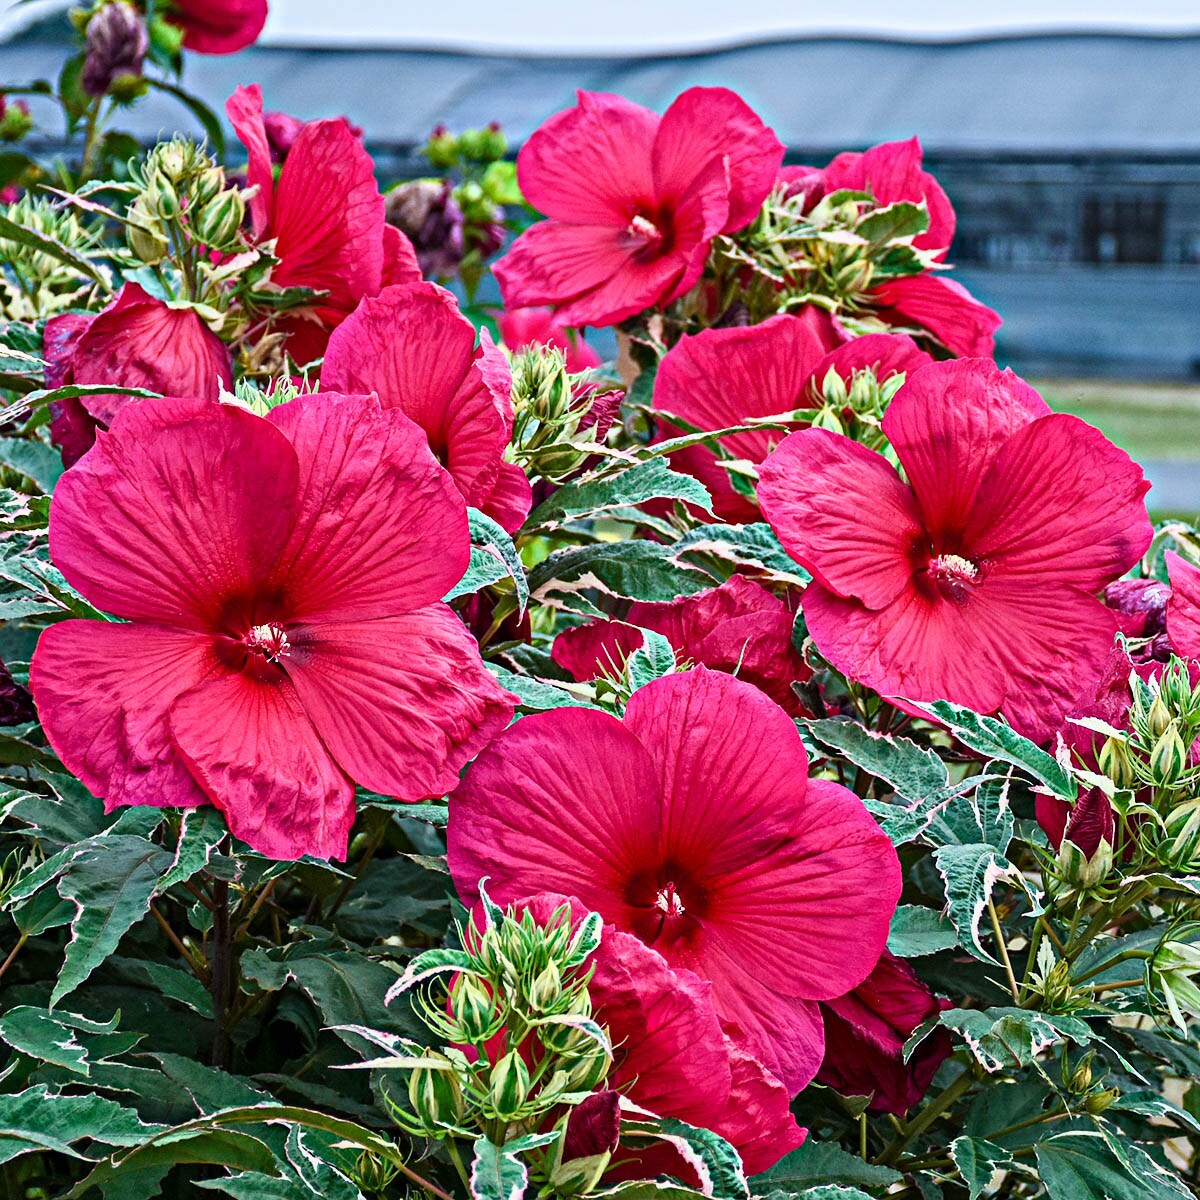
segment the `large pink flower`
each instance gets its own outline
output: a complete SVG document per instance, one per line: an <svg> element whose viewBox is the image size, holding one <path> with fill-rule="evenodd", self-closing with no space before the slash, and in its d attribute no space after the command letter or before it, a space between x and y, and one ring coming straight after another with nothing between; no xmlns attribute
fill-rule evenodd
<svg viewBox="0 0 1200 1200"><path fill-rule="evenodd" d="M1166 605L1166 630L1173 650L1178 656L1200 661L1200 569L1171 550L1165 556L1171 587L1171 593Z"/></svg>
<svg viewBox="0 0 1200 1200"><path fill-rule="evenodd" d="M470 556L464 504L412 422L369 397L321 393L278 407L263 419L239 407L194 399L149 400L123 408L92 450L59 482L52 510L49 542L54 563L89 601L129 623L69 620L43 632L31 665L31 685L48 738L68 768L110 807L126 804L218 805L236 835L271 857L343 856L354 815L354 782L409 801L440 795L455 784L459 767L510 720L514 704L483 667L474 643L441 598L460 577Z"/></svg>
<svg viewBox="0 0 1200 1200"><path fill-rule="evenodd" d="M172 307L145 292L139 285L128 282L102 312L95 316L71 313L50 318L44 330L44 353L47 361L46 386L107 384L142 388L166 394L199 397L215 401L223 388L232 389L231 358L227 348L190 307ZM53 405L51 433L68 467L94 443L96 428L105 428L130 398L127 394L90 394Z"/></svg>
<svg viewBox="0 0 1200 1200"><path fill-rule="evenodd" d="M834 783L808 779L804 748L792 720L756 688L726 675L699 669L660 678L633 693L622 721L596 709L562 709L523 718L483 752L450 798L449 861L459 894L469 899L483 877L502 904L545 889L574 897L618 928L638 936L676 968L686 968L711 983L717 1010L735 1041L795 1092L813 1077L823 1052L820 1016L815 1002L843 995L869 975L883 949L902 880L894 850L854 794Z"/></svg>
<svg viewBox="0 0 1200 1200"><path fill-rule="evenodd" d="M623 621L595 621L562 631L552 646L552 659L582 682L619 672L626 657L642 645L641 628L660 633L670 642L679 661L727 672L755 685L788 711L798 714L804 713L791 684L808 680L812 673L791 642L794 613L781 598L744 576L734 575L716 588L665 603L634 602Z"/></svg>
<svg viewBox="0 0 1200 1200"><path fill-rule="evenodd" d="M815 576L802 602L811 636L824 656L838 669L884 694L919 702L945 698L983 713L1001 712L1018 730L1036 739L1048 736L1103 673L1117 628L1116 616L1095 595L1139 559L1152 535L1143 497L1149 486L1139 467L1095 429L1073 416L1054 414L1031 387L986 360L932 363L915 371L891 403L882 425L910 482L905 484L885 458L840 435L816 428L791 434L763 464L758 495L766 516L789 552Z"/></svg>
<svg viewBox="0 0 1200 1200"><path fill-rule="evenodd" d="M793 186L803 186L815 204L822 194L844 189L869 191L881 206L903 201L926 203L930 228L913 243L919 248L936 251L938 262L945 259L955 231L955 215L949 199L933 175L923 169L921 145L916 137L907 141L883 143L861 153L848 152L837 155L821 173L810 168L789 168L781 174ZM965 288L937 272L927 272L921 275L893 280L873 290L872 299L897 324L922 326L955 355L990 357L994 348L994 332L1001 323L1000 315L973 298Z"/></svg>
<svg viewBox="0 0 1200 1200"><path fill-rule="evenodd" d="M906 337L873 334L838 345L820 321L782 314L755 326L712 329L681 339L664 357L655 376L653 408L701 430L715 430L743 424L750 420L819 406L821 385L831 368L848 386L855 372L871 369L881 382L900 372L910 372L931 360ZM701 480L713 498L713 512L727 522L751 522L762 519L754 499L736 490L714 451L698 444L670 455L672 466ZM766 428L719 438L722 448L732 457L759 464L786 434ZM665 418L659 421L661 438L677 437L683 430Z"/></svg>
<svg viewBox="0 0 1200 1200"><path fill-rule="evenodd" d="M448 470L469 505L481 509L511 532L521 527L533 501L529 483L521 468L502 459L512 432L511 374L506 359L484 330L477 349L475 327L462 315L452 294L435 284L423 282L386 288L376 297L365 299L330 338L321 373L322 384L336 391L376 393L386 406L400 408L424 430L435 455Z"/></svg>
<svg viewBox="0 0 1200 1200"><path fill-rule="evenodd" d="M549 307L529 307L503 311L496 316L502 341L513 353L532 345L550 346L564 352L568 371L575 373L586 371L600 366L603 360L597 351L577 333L564 324Z"/></svg>
<svg viewBox="0 0 1200 1200"><path fill-rule="evenodd" d="M712 986L685 968L675 968L639 938L608 925L590 965L594 969L588 987L596 1021L608 1029L615 1060L606 1085L661 1117L672 1117L716 1131L738 1149L748 1173L758 1174L803 1143L805 1134L790 1113L788 1090L760 1061L736 1045L724 1031L713 1001ZM618 1176L637 1177L662 1170L686 1177L691 1167L672 1154L653 1151L637 1155L637 1172L624 1151L613 1157ZM577 919L588 911L577 899L556 895L540 895L517 903L543 922L564 902L570 902Z"/></svg>
<svg viewBox="0 0 1200 1200"><path fill-rule="evenodd" d="M290 332L286 349L300 366L322 356L329 334L365 296L373 296L389 284L416 282L422 277L413 247L400 231L384 221L385 202L376 184L373 161L345 117L308 122L298 132L275 182L270 143L264 121L261 87L239 87L226 104L227 115L248 152L247 179L258 190L249 203L253 232L259 241L274 240L274 255L279 261L270 278L279 287L305 287L325 292L310 306L279 320L275 327Z"/></svg>
<svg viewBox="0 0 1200 1200"><path fill-rule="evenodd" d="M681 94L662 116L613 94L579 92L577 106L552 116L529 138L518 156L518 179L527 201L550 218L523 233L494 269L507 307L550 304L558 308L561 321L570 326L614 324L649 307L667 304L690 289L700 277L713 237L743 227L753 218L773 186L783 153L782 144L741 99L727 89L694 87Z"/></svg>
<svg viewBox="0 0 1200 1200"><path fill-rule="evenodd" d="M923 1040L906 1063L903 1056L904 1043L920 1024L949 1005L939 1002L905 962L886 951L869 977L849 994L822 1005L827 1050L816 1079L845 1095L870 1095L870 1110L902 1115L924 1095L939 1065L949 1056L953 1048L947 1030L938 1028Z"/></svg>
<svg viewBox="0 0 1200 1200"><path fill-rule="evenodd" d="M268 10L267 0L170 0L166 18L183 31L183 45L194 52L216 55L230 54L246 48L257 39L265 23Z"/></svg>

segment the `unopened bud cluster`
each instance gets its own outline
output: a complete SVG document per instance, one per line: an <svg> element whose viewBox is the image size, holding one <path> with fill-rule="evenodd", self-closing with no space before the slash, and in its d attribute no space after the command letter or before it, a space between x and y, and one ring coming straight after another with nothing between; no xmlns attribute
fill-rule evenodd
<svg viewBox="0 0 1200 1200"><path fill-rule="evenodd" d="M567 370L564 352L552 347L533 344L515 355L512 362L514 419L512 442L514 459L531 475L539 476L553 483L559 483L581 467L593 451L586 448L586 442L595 440L593 408L597 398L596 388L588 386L586 373L574 374Z"/></svg>
<svg viewBox="0 0 1200 1200"><path fill-rule="evenodd" d="M413 1003L442 1046L418 1051L409 1072L403 1104L390 1095L389 1107L396 1122L413 1135L437 1139L507 1129L509 1137L535 1130L577 1105L605 1079L613 1061L606 1033L594 1022L587 984L591 973L586 962L598 944L600 921L593 916L575 926L568 905L559 909L542 925L527 912L519 917L490 908L482 931L473 923L460 932L465 949L453 966L455 973L443 1003L422 992ZM409 970L420 975L423 960L418 957Z"/></svg>
<svg viewBox="0 0 1200 1200"><path fill-rule="evenodd" d="M136 194L127 211L127 242L138 260L152 266L192 248L223 254L244 248L241 233L245 215L245 201L241 189L228 184L223 169L190 139L179 137L154 147L142 162L130 168Z"/></svg>
<svg viewBox="0 0 1200 1200"><path fill-rule="evenodd" d="M96 257L101 245L101 236L95 227L85 224L74 208L58 207L47 199L26 194L11 204L0 207L7 219L19 227L47 237L68 250L78 259L87 259L92 263L97 276L90 276L61 257L48 254L25 242L0 237L0 315L9 320L33 321L73 307L86 307L88 292L97 287L107 291L108 271Z"/></svg>
<svg viewBox="0 0 1200 1200"><path fill-rule="evenodd" d="M869 368L855 371L848 386L834 368L830 369L820 384L819 409L811 421L812 426L844 434L873 449L883 449L887 443L882 431L882 421L888 406L905 381L904 373L892 374L881 382L874 370Z"/></svg>

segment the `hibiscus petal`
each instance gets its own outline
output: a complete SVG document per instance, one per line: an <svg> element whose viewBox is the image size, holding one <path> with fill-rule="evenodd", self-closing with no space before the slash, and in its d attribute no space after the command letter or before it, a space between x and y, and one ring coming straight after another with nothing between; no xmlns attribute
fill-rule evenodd
<svg viewBox="0 0 1200 1200"><path fill-rule="evenodd" d="M940 274L928 273L896 279L873 290L872 299L886 314L893 313L899 317L898 324L916 324L927 330L952 353L960 356L990 358L995 350L994 332L1003 323L1000 315L974 297L961 284Z"/></svg>
<svg viewBox="0 0 1200 1200"><path fill-rule="evenodd" d="M909 375L934 360L905 335L871 334L853 339L832 351L821 360L812 371L813 387L819 393L828 371L833 370L848 386L856 373L865 370L872 370L877 380L882 382L901 372Z"/></svg>
<svg viewBox="0 0 1200 1200"><path fill-rule="evenodd" d="M701 668L662 677L634 692L624 716L625 727L637 737L656 766L662 793L661 859L713 877L742 868L774 850L791 828L796 810L803 802L809 761L792 719L757 689L730 676Z"/></svg>
<svg viewBox="0 0 1200 1200"><path fill-rule="evenodd" d="M744 227L758 212L777 179L785 148L775 135L736 93L719 87L690 87L667 108L654 139L653 164L657 192L664 196L683 196L713 159L724 159L729 196L728 215L723 228L726 233Z"/></svg>
<svg viewBox="0 0 1200 1200"><path fill-rule="evenodd" d="M884 694L919 702L946 699L984 713L1001 712L1025 736L1041 741L1059 727L1083 693L1103 676L1117 626L1114 614L1089 595L1051 580L1031 582L996 575L986 578L963 603L935 600L911 589L877 612L811 584L803 602L810 634L821 653L843 673Z"/></svg>
<svg viewBox="0 0 1200 1200"><path fill-rule="evenodd" d="M173 0L166 19L183 28L183 45L193 52L214 55L232 54L252 44L261 32L266 21L268 6L267 0Z"/></svg>
<svg viewBox="0 0 1200 1200"><path fill-rule="evenodd" d="M281 670L272 669L261 677L250 672L218 674L185 693L173 705L170 720L175 743L213 803L224 812L232 833L266 856L286 861L304 856L344 859L355 812L354 787L330 756L304 712L293 687Z"/></svg>
<svg viewBox="0 0 1200 1200"><path fill-rule="evenodd" d="M233 388L229 351L190 308L172 308L145 292L137 284L125 283L115 301L93 320L76 344L72 360L72 382L83 386L110 384L144 388L164 394L217 400L223 388ZM110 424L117 412L129 404L131 397L117 393L106 395L87 395L81 400L91 417L103 424Z"/></svg>
<svg viewBox="0 0 1200 1200"><path fill-rule="evenodd" d="M881 608L909 586L915 556L928 544L912 494L885 458L846 437L821 429L809 429L790 434L762 464L757 497L764 514L788 552L811 572L818 581L839 594L856 597L871 608Z"/></svg>
<svg viewBox="0 0 1200 1200"><path fill-rule="evenodd" d="M445 605L437 604L403 616L358 622L329 622L289 630L291 653L284 665L309 716L339 766L362 786L409 802L442 796L456 785L460 768L509 724L515 703L483 666L477 646L456 615Z"/></svg>
<svg viewBox="0 0 1200 1200"><path fill-rule="evenodd" d="M614 716L583 708L556 710L524 717L482 751L451 796L448 847L450 869L460 896L470 904L481 878L490 878L489 891L498 902L506 903L543 890L572 895L608 920L627 926L626 882L652 853L659 820L659 790L653 764L639 741Z"/></svg>
<svg viewBox="0 0 1200 1200"><path fill-rule="evenodd" d="M296 509L297 458L285 439L270 423L238 407L191 399L145 400L122 408L111 429L59 482L51 510L50 541L53 560L72 585L97 607L127 618L209 629L216 628L232 604L245 600L268 573L291 531Z"/></svg>
<svg viewBox="0 0 1200 1200"><path fill-rule="evenodd" d="M530 481L521 468L513 463L501 462L494 482L488 494L480 498L479 507L482 512L493 519L510 534L514 534L521 528L532 506L533 496Z"/></svg>
<svg viewBox="0 0 1200 1200"><path fill-rule="evenodd" d="M790 1090L754 1056L729 1041L728 1047L732 1072L732 1083L729 1098L724 1110L706 1123L737 1147L748 1175L759 1174L769 1169L785 1155L805 1143L807 1131L799 1126L790 1112Z"/></svg>
<svg viewBox="0 0 1200 1200"><path fill-rule="evenodd" d="M292 443L299 462L299 511L290 541L280 557L275 576L286 590L289 619L361 620L414 611L442 598L464 574L470 553L465 507L449 476L433 460L422 431L397 409L383 408L376 398L321 392L298 398L271 411L270 419Z"/></svg>
<svg viewBox="0 0 1200 1200"><path fill-rule="evenodd" d="M599 620L563 630L555 639L551 649L553 661L581 682L597 679L602 675L614 677L619 675L628 656L643 645L645 640L642 631L636 625L618 621Z"/></svg>
<svg viewBox="0 0 1200 1200"><path fill-rule="evenodd" d="M1172 648L1178 655L1191 659L1200 659L1200 569L1188 562L1172 551L1167 551L1165 556L1171 587L1171 595L1167 603L1166 614L1167 631Z"/></svg>
<svg viewBox="0 0 1200 1200"><path fill-rule="evenodd" d="M386 223L382 230L383 264L380 287L417 283L423 278L416 252L410 240L400 229Z"/></svg>
<svg viewBox="0 0 1200 1200"><path fill-rule="evenodd" d="M994 457L976 495L964 535L964 550L972 559L993 561L992 572L1021 575L1031 587L1053 579L1091 593L1124 574L1144 553L1154 533L1143 500L1150 486L1140 466L1096 429L1074 416L1054 413L1015 432Z"/></svg>
<svg viewBox="0 0 1200 1200"><path fill-rule="evenodd" d="M202 682L217 666L211 640L199 634L140 625L71 620L50 626L41 633L30 668L31 687L47 739L68 769L110 808L119 805L194 806L208 801L172 742L168 714L178 694Z"/></svg>
<svg viewBox="0 0 1200 1200"><path fill-rule="evenodd" d="M942 552L954 552L954 541L966 523L980 485L993 458L1016 432L1051 411L1035 390L1008 370L1002 371L990 361L971 359L952 362L935 362L916 370L899 390L884 416L882 428L904 467L920 505L926 526Z"/></svg>
<svg viewBox="0 0 1200 1200"><path fill-rule="evenodd" d="M271 276L278 286L303 286L329 292L322 305L349 313L362 295L373 295L380 290L384 260L384 202L375 179L373 161L344 118L309 122L302 128L285 161L276 186L270 232L276 239L275 255L280 261Z"/></svg>
<svg viewBox="0 0 1200 1200"><path fill-rule="evenodd" d="M554 114L529 137L519 153L517 163L519 185L527 202L549 217L572 223L616 226L623 229L640 208L652 206L654 196L651 151L660 116L618 95L580 91L576 107Z"/></svg>
<svg viewBox="0 0 1200 1200"><path fill-rule="evenodd" d="M247 183L258 190L248 201L254 235L261 238L269 226L273 204L274 184L270 146L264 121L262 92L259 84L238 87L225 104L226 114L248 154Z"/></svg>
<svg viewBox="0 0 1200 1200"><path fill-rule="evenodd" d="M812 369L826 350L814 328L793 316L778 316L754 326L706 330L697 335L684 337L663 357L654 381L653 406L660 413L673 415L702 430L715 430L745 423L749 418L775 416L809 404L803 390ZM701 478L714 498L714 513L729 521L754 520L759 516L753 503L732 488L728 472L719 466L715 452L698 445L671 456L673 466ZM726 436L719 440L731 457L760 463L784 435L773 429ZM661 436L673 436L682 431L664 420Z"/></svg>
<svg viewBox="0 0 1200 1200"><path fill-rule="evenodd" d="M494 268L506 306L551 304L564 306L558 316L567 325L609 325L649 308L681 279L687 263L677 256L637 258L641 243L631 242L623 228L601 225L572 225L549 221L537 223L521 234Z"/></svg>

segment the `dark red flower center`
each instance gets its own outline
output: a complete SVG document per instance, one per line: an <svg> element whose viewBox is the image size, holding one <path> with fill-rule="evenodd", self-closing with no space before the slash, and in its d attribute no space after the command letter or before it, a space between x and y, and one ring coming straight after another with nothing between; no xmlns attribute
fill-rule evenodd
<svg viewBox="0 0 1200 1200"><path fill-rule="evenodd" d="M633 920L636 934L647 944L665 946L694 939L701 931L703 918L709 909L708 893L691 872L677 863L667 863L658 868L640 872L632 879L627 890L627 900L634 911Z"/></svg>
<svg viewBox="0 0 1200 1200"><path fill-rule="evenodd" d="M962 555L951 553L942 553L932 557L925 569L926 576L936 593L944 599L957 603L965 602L970 596L971 592L981 581L984 573L982 565Z"/></svg>
<svg viewBox="0 0 1200 1200"><path fill-rule="evenodd" d="M638 212L631 219L624 232L625 248L639 258L655 257L668 251L670 239L670 226L669 215Z"/></svg>

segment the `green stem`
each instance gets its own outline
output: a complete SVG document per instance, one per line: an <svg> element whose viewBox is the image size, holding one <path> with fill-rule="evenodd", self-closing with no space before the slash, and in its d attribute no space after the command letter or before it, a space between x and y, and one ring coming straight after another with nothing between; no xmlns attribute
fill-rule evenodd
<svg viewBox="0 0 1200 1200"><path fill-rule="evenodd" d="M992 898L988 896L987 907L994 935L1002 960L1010 990L1015 1003L1020 1004L1020 990L1017 983L999 918Z"/></svg>
<svg viewBox="0 0 1200 1200"><path fill-rule="evenodd" d="M969 1091L975 1082L974 1073L968 1068L964 1068L963 1072L926 1105L912 1122L903 1125L901 1133L891 1142L877 1158L876 1162L881 1165L891 1165L911 1142L933 1124L940 1116Z"/></svg>
<svg viewBox="0 0 1200 1200"><path fill-rule="evenodd" d="M0 977L2 977L29 939L29 933L22 932L18 940L13 947L0 966Z"/></svg>
<svg viewBox="0 0 1200 1200"><path fill-rule="evenodd" d="M470 1176L454 1138L446 1138L445 1144L448 1154L464 1186L470 1191Z"/></svg>
<svg viewBox="0 0 1200 1200"><path fill-rule="evenodd" d="M103 97L97 95L89 105L85 131L85 137L78 184L82 184L88 180L95 165L95 158L99 143L100 122L99 118Z"/></svg>

